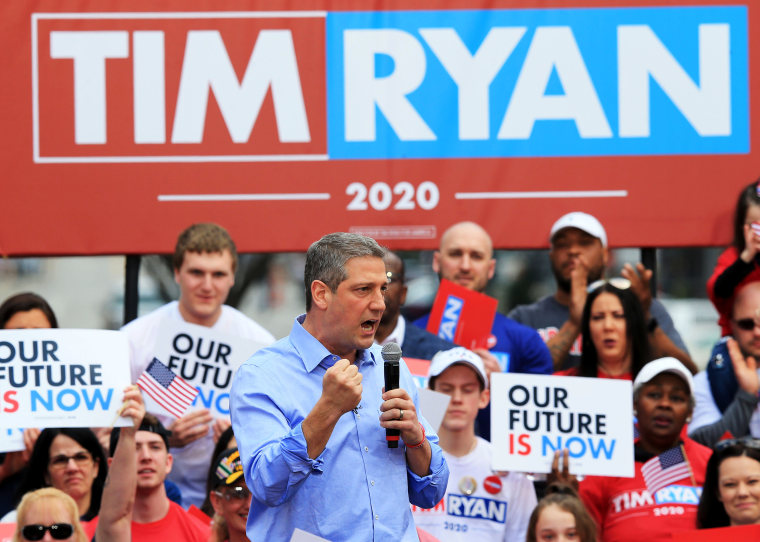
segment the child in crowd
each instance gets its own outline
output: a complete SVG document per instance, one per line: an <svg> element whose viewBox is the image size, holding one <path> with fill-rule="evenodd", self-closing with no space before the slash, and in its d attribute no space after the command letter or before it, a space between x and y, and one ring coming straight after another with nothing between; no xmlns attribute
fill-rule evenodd
<svg viewBox="0 0 760 542"><path fill-rule="evenodd" d="M585 542L597 542L596 525L573 488L567 484L553 483L547 487L545 496L537 505L530 517L526 542L562 542L566 541Z"/></svg>
<svg viewBox="0 0 760 542"><path fill-rule="evenodd" d="M707 293L718 312L722 336L731 335L730 321L734 295L742 285L752 281L760 280L760 215L760 178L747 186L740 192L735 211L733 229L733 244L720 255L712 275L707 283Z"/></svg>

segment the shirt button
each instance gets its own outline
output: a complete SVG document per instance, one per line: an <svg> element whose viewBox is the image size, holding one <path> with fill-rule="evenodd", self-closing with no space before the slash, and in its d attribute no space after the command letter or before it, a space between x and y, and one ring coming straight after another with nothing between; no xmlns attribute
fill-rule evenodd
<svg viewBox="0 0 760 542"><path fill-rule="evenodd" d="M379 515L375 515L374 518L375 516L375 520L379 520Z"/></svg>
<svg viewBox="0 0 760 542"><path fill-rule="evenodd" d="M364 449L365 452L368 452L368 447L365 446Z"/></svg>
<svg viewBox="0 0 760 542"><path fill-rule="evenodd" d="M374 486L375 484L374 480L370 481L371 486Z"/></svg>
<svg viewBox="0 0 760 542"><path fill-rule="evenodd" d="M357 414L357 418L360 418L362 416L359 414Z"/></svg>

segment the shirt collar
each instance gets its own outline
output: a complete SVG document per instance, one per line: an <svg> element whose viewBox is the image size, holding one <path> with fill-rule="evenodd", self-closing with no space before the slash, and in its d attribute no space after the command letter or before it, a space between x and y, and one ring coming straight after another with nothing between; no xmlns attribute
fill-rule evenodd
<svg viewBox="0 0 760 542"><path fill-rule="evenodd" d="M307 372L311 372L321 364L328 368L342 358L329 352L326 347L305 329L302 325L307 314L302 314L295 319L290 335L290 341L300 356L305 368ZM357 360L360 365L367 363L376 364L375 356L371 350L368 349L364 350L357 350Z"/></svg>
<svg viewBox="0 0 760 542"><path fill-rule="evenodd" d="M403 316L399 315L397 320L397 324L390 334L386 338L386 339L378 344L382 345L394 342L403 348L403 339L404 337L406 324Z"/></svg>

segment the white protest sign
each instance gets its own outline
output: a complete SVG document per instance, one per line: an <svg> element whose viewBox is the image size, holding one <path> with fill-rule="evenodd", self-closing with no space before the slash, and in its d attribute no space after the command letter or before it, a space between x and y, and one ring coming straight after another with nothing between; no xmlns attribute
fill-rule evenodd
<svg viewBox="0 0 760 542"><path fill-rule="evenodd" d="M23 438L23 429L14 428L16 429L6 428L8 429L0 429L0 453L7 452L11 452L24 450L25 446Z"/></svg>
<svg viewBox="0 0 760 542"><path fill-rule="evenodd" d="M24 329L20 330L0 330L0 427L4 429L24 427L107 427L113 423L117 412L121 407L124 388L130 384L129 346L125 335L117 331L72 329ZM131 425L131 420L120 418L115 422L117 426Z"/></svg>
<svg viewBox="0 0 760 542"><path fill-rule="evenodd" d="M450 402L451 396L425 388L418 390L420 410L425 419L429 422L436 432L438 432Z"/></svg>
<svg viewBox="0 0 760 542"><path fill-rule="evenodd" d="M569 449L570 473L577 474L634 477L632 395L632 382L621 380L506 373L491 373L491 440L493 451L492 468L497 471L513 471L543 473L550 472L554 452L565 448Z"/></svg>
<svg viewBox="0 0 760 542"><path fill-rule="evenodd" d="M192 407L209 409L214 417L229 417L229 392L233 376L237 368L255 352L266 345L252 340L216 332L207 327L184 322L166 322L160 329L155 347L155 356L177 375L199 390L199 394L194 401Z"/></svg>

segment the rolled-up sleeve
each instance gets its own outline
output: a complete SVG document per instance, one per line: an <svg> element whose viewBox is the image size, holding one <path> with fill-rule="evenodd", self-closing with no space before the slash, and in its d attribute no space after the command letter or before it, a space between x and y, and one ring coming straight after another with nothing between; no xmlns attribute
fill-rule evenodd
<svg viewBox="0 0 760 542"><path fill-rule="evenodd" d="M268 388L265 382L265 375L253 373L256 366L244 365L238 371L232 385L230 399L232 423L243 463L246 483L256 499L269 506L277 506L289 500L304 480L313 473L321 473L323 469L323 456L312 459L308 457L307 446L300 422L291 428L286 418L269 395L263 391Z"/></svg>
<svg viewBox="0 0 760 542"><path fill-rule="evenodd" d="M444 496L448 482L449 470L441 449L437 442L437 436L429 440L431 451L430 473L426 476L420 477L407 468L407 472L409 493L409 500L411 504L426 509L434 507Z"/></svg>

